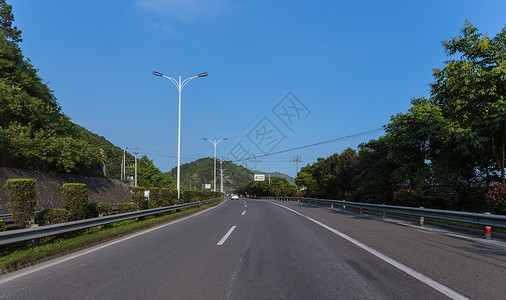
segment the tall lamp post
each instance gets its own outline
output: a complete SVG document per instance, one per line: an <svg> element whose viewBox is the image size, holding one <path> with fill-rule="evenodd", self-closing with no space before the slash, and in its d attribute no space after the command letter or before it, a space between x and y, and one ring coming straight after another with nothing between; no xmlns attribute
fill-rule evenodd
<svg viewBox="0 0 506 300"><path fill-rule="evenodd" d="M208 73L202 73L192 77L190 77L182 81L181 80L181 75L179 75L179 80L177 81L173 78L164 75L158 72L155 71L151 73L154 74L152 75L163 77L169 79L175 85L178 90L179 94L179 101L178 124L178 153L177 176L177 183L178 203L180 200L180 137L181 115L181 94L182 90L187 83L191 80L198 77L204 77L208 75Z"/></svg>
<svg viewBox="0 0 506 300"><path fill-rule="evenodd" d="M213 144L214 146L214 191L216 191L216 145L221 142L229 139L227 138L226 138L216 141L218 140L210 140L206 138L203 138L203 140L205 140Z"/></svg>

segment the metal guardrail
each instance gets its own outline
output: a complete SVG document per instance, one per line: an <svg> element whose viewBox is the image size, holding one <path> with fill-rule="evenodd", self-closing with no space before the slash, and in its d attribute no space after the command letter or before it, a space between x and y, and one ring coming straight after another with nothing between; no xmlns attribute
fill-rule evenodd
<svg viewBox="0 0 506 300"><path fill-rule="evenodd" d="M480 225L506 228L506 216L481 213L462 212L458 211L432 209L395 206L378 204L364 203L311 198L291 197L264 197L267 199L287 201L299 201L318 204L318 203L322 204L337 205L344 207L349 207L379 211L386 213L395 213L413 216L424 217L447 220Z"/></svg>
<svg viewBox="0 0 506 300"><path fill-rule="evenodd" d="M42 226L31 228L12 230L0 232L0 246L3 245L24 241L34 240L45 237L89 228L126 220L152 215L168 212L180 209L203 205L221 200L223 197L195 202L157 208L143 210L94 218L80 220L52 225Z"/></svg>

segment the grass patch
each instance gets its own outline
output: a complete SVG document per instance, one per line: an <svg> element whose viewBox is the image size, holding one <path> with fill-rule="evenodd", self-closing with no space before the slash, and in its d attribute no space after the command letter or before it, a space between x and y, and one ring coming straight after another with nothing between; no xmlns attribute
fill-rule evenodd
<svg viewBox="0 0 506 300"><path fill-rule="evenodd" d="M30 242L21 242L3 246L0 247L0 273L4 274L11 271L57 256L67 254L71 252L95 245L114 238L134 231L151 227L204 209L221 203L223 201L219 201L202 206L190 208L179 211L144 217L137 220L133 219L109 224L105 225L100 229L96 227L50 237L40 239L37 246Z"/></svg>

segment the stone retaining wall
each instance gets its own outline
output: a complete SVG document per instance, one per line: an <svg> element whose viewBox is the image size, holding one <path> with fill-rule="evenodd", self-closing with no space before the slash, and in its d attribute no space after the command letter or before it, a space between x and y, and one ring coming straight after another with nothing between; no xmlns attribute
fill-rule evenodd
<svg viewBox="0 0 506 300"><path fill-rule="evenodd" d="M62 207L61 189L64 183L83 183L87 185L88 191L89 202L103 202L113 204L130 201L130 191L127 185L119 180L71 175L55 174L0 167L0 214L5 214L10 213L9 205L10 205L6 190L4 187L7 179L20 178L25 178L34 179L36 183L37 193L36 199L37 203L36 211L48 208Z"/></svg>

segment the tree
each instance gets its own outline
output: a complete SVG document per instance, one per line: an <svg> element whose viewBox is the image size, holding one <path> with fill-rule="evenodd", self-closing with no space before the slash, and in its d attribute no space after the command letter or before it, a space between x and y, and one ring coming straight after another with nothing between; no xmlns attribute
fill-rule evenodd
<svg viewBox="0 0 506 300"><path fill-rule="evenodd" d="M493 167L500 175L501 182L505 184L506 138L506 27L493 38L481 34L467 19L459 35L442 43L449 60L443 68L434 70L435 81L431 86L432 102L441 108L442 116L450 121L448 128L458 142L458 150L468 155L477 154L475 157L483 157L484 161L480 165L488 168L488 161L493 160Z"/></svg>
<svg viewBox="0 0 506 300"><path fill-rule="evenodd" d="M368 142L359 145L358 162L358 174L353 178L352 185L355 190L354 195L354 200L359 201L375 203L389 203L392 199L394 185L392 175L397 166L392 160L388 158L390 147L390 140L391 136L387 135L376 140L372 140Z"/></svg>
<svg viewBox="0 0 506 300"><path fill-rule="evenodd" d="M138 167L138 185L147 188L155 187L162 188L174 188L171 177L169 173L163 173L154 165L153 160L150 160L145 154L137 161Z"/></svg>
<svg viewBox="0 0 506 300"><path fill-rule="evenodd" d="M12 6L7 4L5 0L0 0L0 29L5 37L16 43L22 42L21 36L21 32L16 26L12 27L12 23L15 21L14 17L12 13Z"/></svg>

